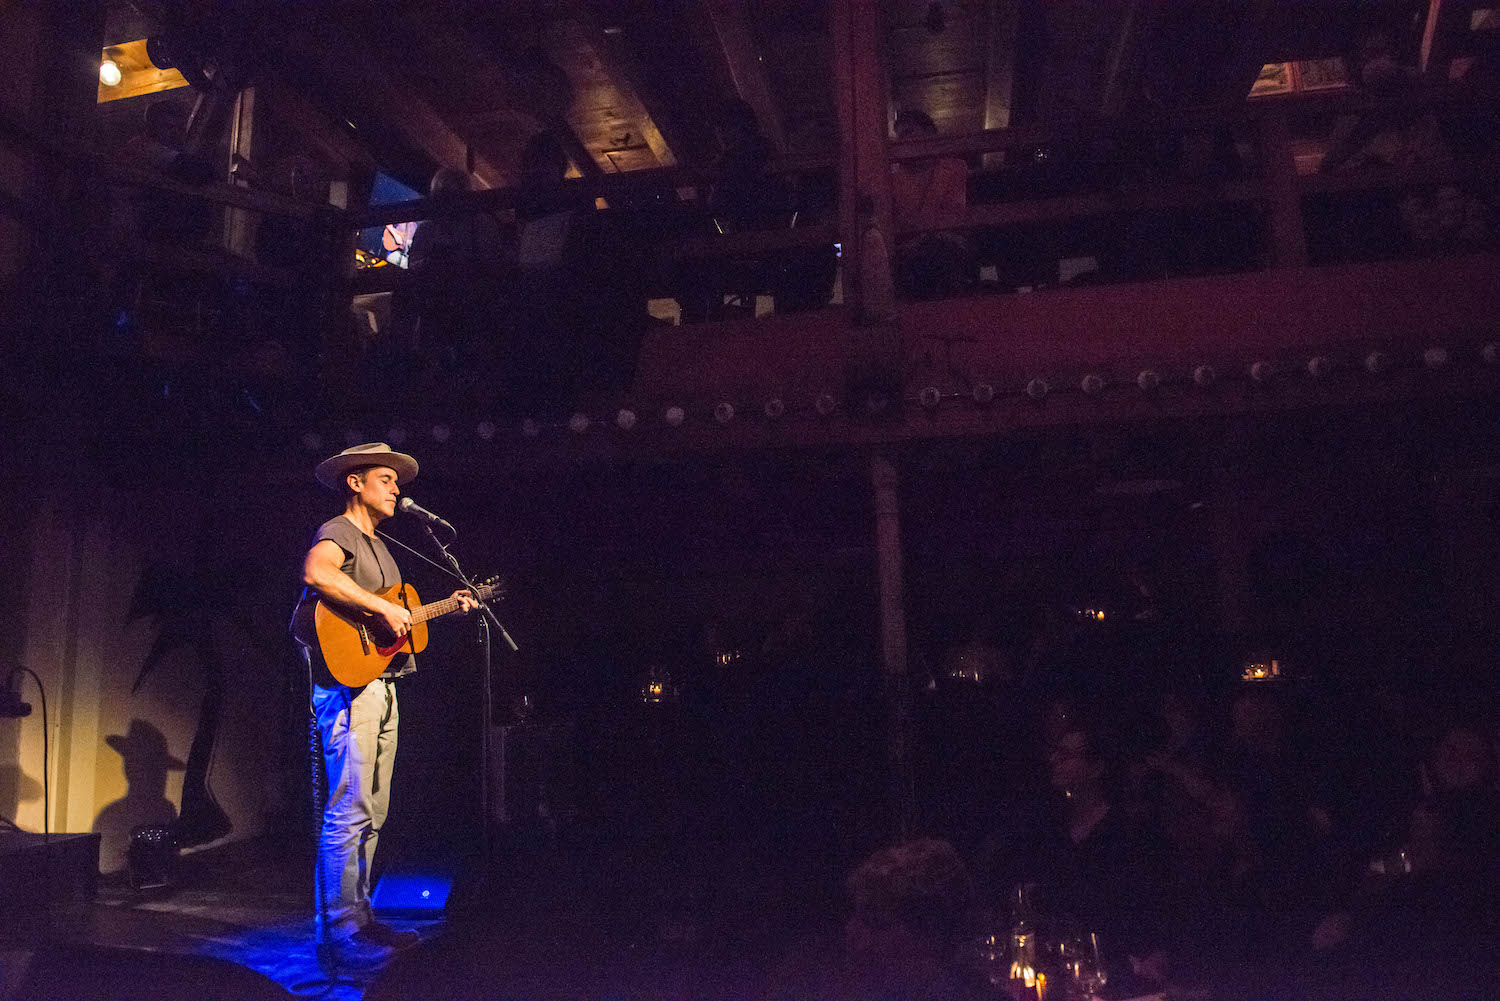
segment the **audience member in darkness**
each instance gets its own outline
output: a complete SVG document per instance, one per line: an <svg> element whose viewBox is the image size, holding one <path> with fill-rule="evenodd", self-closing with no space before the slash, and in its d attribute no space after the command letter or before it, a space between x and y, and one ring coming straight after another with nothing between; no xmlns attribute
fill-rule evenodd
<svg viewBox="0 0 1500 1001"><path fill-rule="evenodd" d="M522 153L522 184L516 198L516 308L511 320L513 354L508 385L517 405L529 410L558 410L573 391L586 386L611 389L628 381L638 345L634 338L644 315L644 304L630 301L637 283L631 281L632 256L616 240L616 231L595 211L592 194L565 184L569 157L554 134L543 131L532 138Z"/></svg>
<svg viewBox="0 0 1500 1001"><path fill-rule="evenodd" d="M1233 798L1215 775L1214 760L1201 709L1195 700L1182 692L1169 692L1160 701L1159 710L1166 737L1161 744L1133 765L1130 771L1130 805L1144 824L1171 847L1185 886L1199 905L1219 903L1232 865L1231 841L1236 815Z"/></svg>
<svg viewBox="0 0 1500 1001"><path fill-rule="evenodd" d="M1500 873L1500 794L1495 790L1496 764L1493 748L1478 729L1452 723L1432 747L1421 770L1423 795L1409 813L1406 835L1371 858L1361 883L1346 907L1327 916L1312 933L1314 949L1333 949L1354 937L1357 945L1379 948L1408 940L1416 929L1424 936L1493 935L1500 917L1500 899L1495 882Z"/></svg>
<svg viewBox="0 0 1500 1001"><path fill-rule="evenodd" d="M959 229L965 222L967 205L967 166L957 157L932 157L895 163L891 168L892 222L895 229L895 259L898 290L907 297L927 299L972 288L978 275L974 247ZM895 125L898 140L934 137L939 133L934 122L925 112L907 109L899 114Z"/></svg>
<svg viewBox="0 0 1500 1001"><path fill-rule="evenodd" d="M196 185L212 181L215 172L210 159L185 149L188 107L172 97L162 97L147 104L143 113L142 129L127 141L124 148L125 159L158 172L174 180ZM218 237L212 226L218 218L215 205L151 188L143 188L135 204L136 216L130 228L148 240L189 243Z"/></svg>
<svg viewBox="0 0 1500 1001"><path fill-rule="evenodd" d="M415 342L418 352L454 372L494 369L495 359L494 335L503 251L501 230L495 218L487 212L468 212L424 221L417 228L410 244L409 265L417 288ZM428 193L440 205L471 189L468 174L447 166L434 173Z"/></svg>
<svg viewBox="0 0 1500 1001"><path fill-rule="evenodd" d="M1111 977L1135 975L1158 981L1166 974L1166 919L1177 897L1175 887L1181 875L1171 869L1167 845L1133 822L1117 800L1113 759L1104 728L1091 714L1074 709L1063 716L1048 749L1047 769L1056 807L1037 831L1028 835L1018 817L1016 828L993 838L981 863L989 869L988 889L1025 882L1036 883L1035 905L1046 921L1096 933Z"/></svg>
<svg viewBox="0 0 1500 1001"><path fill-rule="evenodd" d="M1395 106L1343 117L1336 123L1328 151L1318 167L1321 172L1351 172L1373 168L1404 170L1443 168L1453 162L1452 148L1436 115L1428 108ZM1348 259L1379 259L1395 255L1409 245L1428 251L1439 238L1439 228L1426 196L1380 191L1352 199L1343 208L1337 223L1339 254ZM1394 102L1417 94L1421 77L1408 60L1415 52L1404 52L1397 32L1375 25L1363 32L1348 59L1357 86L1367 94ZM1453 227L1455 236L1462 227L1462 221Z"/></svg>
<svg viewBox="0 0 1500 1001"><path fill-rule="evenodd" d="M1238 814L1234 890L1238 902L1251 909L1277 915L1280 920L1295 923L1310 909L1316 909L1332 889L1333 818L1315 771L1293 752L1281 706L1271 692L1248 688L1232 702L1230 744L1223 774Z"/></svg>
<svg viewBox="0 0 1500 1001"><path fill-rule="evenodd" d="M761 130L752 107L740 99L733 99L719 109L713 128L721 151L714 165L715 178L705 200L711 233L744 233L755 230L785 230L799 218L795 193L784 178L772 172L772 144ZM739 315L754 315L754 295L764 292L776 298L777 312L825 304L832 284L832 247L825 252L812 251L769 258L716 258L693 262L678 277L682 324ZM739 299L735 306L723 305L726 295Z"/></svg>
<svg viewBox="0 0 1500 1001"><path fill-rule="evenodd" d="M850 998L880 998L895 1001L951 1001L989 996L980 989L989 986L964 973L955 962L956 940L973 894L968 872L949 842L928 838L879 851L865 860L846 882L854 909L844 931L848 965L843 996Z"/></svg>

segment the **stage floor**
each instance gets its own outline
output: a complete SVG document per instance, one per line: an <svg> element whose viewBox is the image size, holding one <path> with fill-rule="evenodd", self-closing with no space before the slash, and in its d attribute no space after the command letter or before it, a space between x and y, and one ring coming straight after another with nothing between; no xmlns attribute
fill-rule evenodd
<svg viewBox="0 0 1500 1001"><path fill-rule="evenodd" d="M305 850L262 839L186 856L171 890L138 892L104 878L94 902L55 909L48 919L0 933L0 1001L72 994L35 993L35 966L44 960L82 976L97 967L101 991L88 997L108 997L120 975L108 956L145 952L161 957L206 957L260 973L287 995L333 999L433 997L531 999L760 998L795 940L814 941L836 933L837 880L821 880L794 861L800 853L783 848L777 855L745 845L551 845L534 842L496 846L487 877L477 858L448 864L458 875L447 915L429 920L390 918L392 924L417 930L423 942L399 955L374 949L331 971L319 963L310 911L311 859ZM197 976L213 977L213 967L204 966ZM825 942L811 952L827 954Z"/></svg>

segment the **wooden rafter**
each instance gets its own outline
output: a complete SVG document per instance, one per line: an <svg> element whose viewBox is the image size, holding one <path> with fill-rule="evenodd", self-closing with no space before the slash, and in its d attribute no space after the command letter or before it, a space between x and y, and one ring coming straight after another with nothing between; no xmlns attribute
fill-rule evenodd
<svg viewBox="0 0 1500 1001"><path fill-rule="evenodd" d="M464 119L470 126L483 123L490 127L498 120L529 135L544 129L553 132L581 174L592 176L602 172L599 163L578 136L567 117L567 109L551 99L556 96L549 94L540 102L534 88L517 82L494 52L488 50L452 11L439 8L422 8L419 28L441 42L443 49L451 53L464 67L466 89L487 95L491 108L481 116L468 116Z"/></svg>
<svg viewBox="0 0 1500 1001"><path fill-rule="evenodd" d="M510 175L487 158L474 152L467 141L411 86L404 82L399 62L378 58L368 43L337 24L325 21L320 23L316 32L300 33L291 42L296 53L311 60L330 76L354 88L370 92L376 104L386 112L389 121L406 140L440 165L469 172L483 187L505 187L513 181Z"/></svg>
<svg viewBox="0 0 1500 1001"><path fill-rule="evenodd" d="M608 33L585 3L575 1L567 10L580 26L622 100L625 112L636 118L642 137L661 166L673 166L678 162L672 147L682 148L671 112L655 95L649 86L629 39L620 32Z"/></svg>
<svg viewBox="0 0 1500 1001"><path fill-rule="evenodd" d="M270 76L258 86L265 105L275 109L274 113L291 125L320 156L346 167L355 166L372 170L377 164L375 157L360 140L343 129L328 112L292 84Z"/></svg>

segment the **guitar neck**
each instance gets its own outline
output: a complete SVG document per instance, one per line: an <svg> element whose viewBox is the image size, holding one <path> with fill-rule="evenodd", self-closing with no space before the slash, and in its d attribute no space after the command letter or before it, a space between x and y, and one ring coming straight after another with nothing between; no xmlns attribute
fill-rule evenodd
<svg viewBox="0 0 1500 1001"><path fill-rule="evenodd" d="M459 610L461 606L457 598L451 597L421 605L411 610L412 623L425 622ZM492 593L492 589L488 587L483 587L479 589L480 600L488 600Z"/></svg>

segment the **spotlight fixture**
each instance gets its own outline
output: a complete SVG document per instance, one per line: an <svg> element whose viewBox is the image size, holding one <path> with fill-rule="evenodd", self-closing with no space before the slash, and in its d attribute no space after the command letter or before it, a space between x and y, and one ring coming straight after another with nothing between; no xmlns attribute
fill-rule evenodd
<svg viewBox="0 0 1500 1001"><path fill-rule="evenodd" d="M1249 367L1249 373L1252 380L1258 383L1265 383L1272 379L1276 373L1275 367L1271 363L1264 361L1256 361Z"/></svg>
<svg viewBox="0 0 1500 1001"><path fill-rule="evenodd" d="M937 387L929 386L922 389L919 394L919 401L924 408L930 411L936 410L940 403L942 398L941 392Z"/></svg>
<svg viewBox="0 0 1500 1001"><path fill-rule="evenodd" d="M1149 369L1144 369L1138 375L1136 381L1139 389L1143 392L1151 392L1159 388L1161 381L1161 376L1155 370Z"/></svg>
<svg viewBox="0 0 1500 1001"><path fill-rule="evenodd" d="M726 424L733 420L735 413L735 408L729 401L722 401L714 407L714 418L721 425Z"/></svg>
<svg viewBox="0 0 1500 1001"><path fill-rule="evenodd" d="M123 73L117 61L113 58L114 50L106 50L105 56L101 61L99 67L99 79L101 84L107 87L114 87L119 85L123 78Z"/></svg>
<svg viewBox="0 0 1500 1001"><path fill-rule="evenodd" d="M1103 378L1097 374L1093 373L1089 373L1081 380L1080 387L1084 393L1090 396L1096 396L1102 392L1105 387L1105 382Z"/></svg>
<svg viewBox="0 0 1500 1001"><path fill-rule="evenodd" d="M1427 349L1423 354L1423 364L1430 369L1437 369L1445 367L1449 361L1449 352L1445 347L1435 346Z"/></svg>
<svg viewBox="0 0 1500 1001"><path fill-rule="evenodd" d="M975 403L982 406L990 404L995 399L996 393L994 385L989 383L977 383L972 390L972 397Z"/></svg>
<svg viewBox="0 0 1500 1001"><path fill-rule="evenodd" d="M1494 342L1490 342L1483 346L1480 353L1483 361L1487 364L1493 365L1500 361L1500 345Z"/></svg>
<svg viewBox="0 0 1500 1001"><path fill-rule="evenodd" d="M615 423L622 430L630 431L637 424L637 416L635 412L628 408L622 408L617 412Z"/></svg>
<svg viewBox="0 0 1500 1001"><path fill-rule="evenodd" d="M765 415L768 419L775 420L781 418L785 413L785 404L780 398L774 397L765 402L763 410Z"/></svg>
<svg viewBox="0 0 1500 1001"><path fill-rule="evenodd" d="M821 416L826 418L832 415L837 407L837 400L832 394L826 393L822 393L817 396L814 403L816 412Z"/></svg>
<svg viewBox="0 0 1500 1001"><path fill-rule="evenodd" d="M540 426L536 420L529 418L525 418L521 424L521 432L525 437L532 438L538 437L540 433Z"/></svg>
<svg viewBox="0 0 1500 1001"><path fill-rule="evenodd" d="M1320 379L1327 375L1332 369L1332 360L1324 356L1315 356L1310 358L1307 364L1307 371L1314 379Z"/></svg>
<svg viewBox="0 0 1500 1001"><path fill-rule="evenodd" d="M580 412L574 414L569 418L568 425L569 429L575 433L582 433L588 430L590 423L588 416Z"/></svg>
<svg viewBox="0 0 1500 1001"><path fill-rule="evenodd" d="M1037 377L1030 380L1027 385L1025 391L1028 397L1036 401L1041 401L1050 393L1050 386L1044 378Z"/></svg>
<svg viewBox="0 0 1500 1001"><path fill-rule="evenodd" d="M476 427L476 434L483 440L488 442L493 440L497 432L497 427L491 422L485 421L480 423Z"/></svg>
<svg viewBox="0 0 1500 1001"><path fill-rule="evenodd" d="M1378 375L1389 369L1391 360L1389 355L1384 352L1376 350L1369 353L1364 360L1364 366L1371 375Z"/></svg>
<svg viewBox="0 0 1500 1001"><path fill-rule="evenodd" d="M666 423L671 426L676 427L682 425L685 419L685 412L682 407L674 405L666 409L664 416Z"/></svg>
<svg viewBox="0 0 1500 1001"><path fill-rule="evenodd" d="M1199 364L1193 371L1192 377L1195 384L1201 388L1205 388L1212 385L1216 381L1217 375L1216 371L1211 365L1203 364Z"/></svg>

